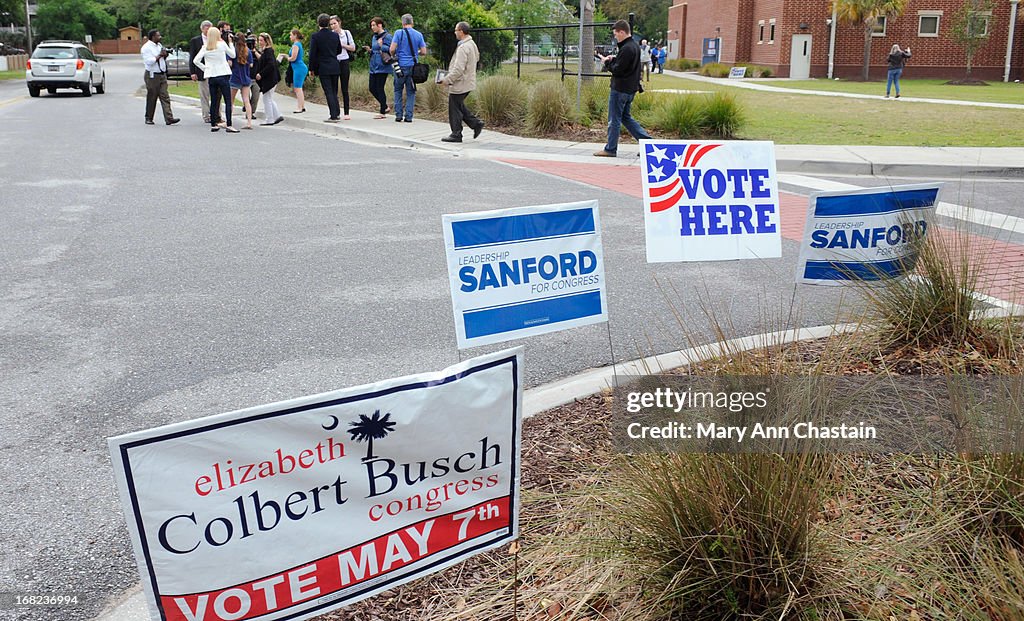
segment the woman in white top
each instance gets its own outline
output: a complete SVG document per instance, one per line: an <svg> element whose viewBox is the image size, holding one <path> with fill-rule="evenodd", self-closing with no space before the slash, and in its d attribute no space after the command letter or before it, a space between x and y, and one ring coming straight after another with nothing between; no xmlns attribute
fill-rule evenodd
<svg viewBox="0 0 1024 621"><path fill-rule="evenodd" d="M220 31L214 27L210 27L207 32L207 43L195 57L194 64L203 71L209 85L211 96L210 113L211 131L216 133L222 126L230 133L239 133L237 129L233 127L231 117L232 105L230 95L230 84L231 68L228 63L228 58L234 59L236 55L234 46L222 40ZM220 122L220 100L222 96L225 104L225 122Z"/></svg>
<svg viewBox="0 0 1024 621"><path fill-rule="evenodd" d="M350 98L349 89L350 67L350 54L355 52L356 46L350 32L341 28L340 18L336 15L330 16L330 26L333 31L338 34L342 48L342 52L337 56L341 69L341 91L343 103L344 120L350 120Z"/></svg>

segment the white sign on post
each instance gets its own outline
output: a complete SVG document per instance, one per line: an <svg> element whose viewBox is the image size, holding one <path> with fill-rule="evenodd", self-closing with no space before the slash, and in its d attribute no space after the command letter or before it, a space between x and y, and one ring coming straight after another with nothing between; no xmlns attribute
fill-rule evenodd
<svg viewBox="0 0 1024 621"><path fill-rule="evenodd" d="M517 208L442 216L458 347L462 349L607 321L607 305L603 255L597 200L574 203Z"/></svg>
<svg viewBox="0 0 1024 621"><path fill-rule="evenodd" d="M641 140L641 167L648 262L731 260L735 259L776 258L781 256L780 205L773 142L729 141L724 142Z"/></svg>
<svg viewBox="0 0 1024 621"><path fill-rule="evenodd" d="M152 618L167 621L209 621L306 619L447 567L518 537L520 432L523 390L521 348L475 358L435 373L426 373L177 424L109 439L117 481Z"/></svg>
<svg viewBox="0 0 1024 621"><path fill-rule="evenodd" d="M730 73L728 77L731 79L740 79L744 78L747 70L747 66L742 66L738 67L733 67L730 69Z"/></svg>
<svg viewBox="0 0 1024 621"><path fill-rule="evenodd" d="M934 215L940 184L916 184L910 185L815 193L811 196L798 267L797 282L807 284L841 285L854 281L880 281L900 277L912 272L916 264L920 245L924 240Z"/></svg>

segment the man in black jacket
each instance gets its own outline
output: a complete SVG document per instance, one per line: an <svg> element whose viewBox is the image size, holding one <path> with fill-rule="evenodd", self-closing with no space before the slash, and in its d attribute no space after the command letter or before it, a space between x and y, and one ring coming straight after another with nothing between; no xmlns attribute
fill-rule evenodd
<svg viewBox="0 0 1024 621"><path fill-rule="evenodd" d="M340 121L340 108L338 98L338 83L341 73L341 68L337 57L342 51L340 39L336 33L329 29L330 21L329 16L325 14L319 14L317 21L320 30L312 36L310 41L309 58L309 71L311 75L320 76L321 86L330 111L330 118L324 122L335 123Z"/></svg>
<svg viewBox="0 0 1024 621"><path fill-rule="evenodd" d="M210 124L210 92L208 83L204 76L203 71L198 68L194 63L195 58L200 51L206 44L206 34L208 30L212 25L212 22L205 20L201 23L201 34L196 36L191 39L189 44L190 60L190 72L192 80L198 82L199 88L202 115L204 124Z"/></svg>
<svg viewBox="0 0 1024 621"><path fill-rule="evenodd" d="M636 140L652 138L632 116L630 112L632 102L640 87L641 71L640 48L632 37L629 24L624 20L619 20L613 26L613 34L618 43L618 55L598 56L612 74L608 107L608 115L609 121L606 146L601 150L593 154L599 157L616 157L618 143L621 127L625 127Z"/></svg>

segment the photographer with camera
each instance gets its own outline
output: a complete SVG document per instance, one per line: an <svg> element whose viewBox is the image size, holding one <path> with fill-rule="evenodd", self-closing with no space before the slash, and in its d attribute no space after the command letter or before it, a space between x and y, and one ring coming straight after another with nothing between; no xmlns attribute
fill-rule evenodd
<svg viewBox="0 0 1024 621"><path fill-rule="evenodd" d="M141 53L145 68L145 83L147 91L145 118L145 124L150 125L155 124L153 119L155 112L157 98L161 102L166 124L171 125L178 123L180 119L173 117L169 95L166 74L166 60L170 52L161 45L162 34L157 30L150 30L147 36L148 42L142 46Z"/></svg>
<svg viewBox="0 0 1024 621"><path fill-rule="evenodd" d="M413 66L418 62L419 56L428 53L423 35L413 27L414 21L412 15L407 13L401 17L402 29L395 34L389 49L390 54L398 60L393 67L395 75L394 84L394 99L396 115L396 122L412 122L413 118L416 88L412 75ZM405 95L405 103L403 108L403 91Z"/></svg>
<svg viewBox="0 0 1024 621"><path fill-rule="evenodd" d="M257 118L258 103L261 96L261 90L257 82L257 67L261 52L263 46L258 41L257 36L253 33L251 29L246 29L245 42L253 58L249 65L251 82L249 102L253 115L253 119Z"/></svg>
<svg viewBox="0 0 1024 621"><path fill-rule="evenodd" d="M394 61L388 50L392 41L392 35L386 31L382 18L375 17L371 19L370 26L373 33L371 46L364 46L364 50L370 53L369 74L369 88L371 93L379 103L379 113L373 117L376 119L385 119L388 111L386 92L387 75L393 72L392 65Z"/></svg>

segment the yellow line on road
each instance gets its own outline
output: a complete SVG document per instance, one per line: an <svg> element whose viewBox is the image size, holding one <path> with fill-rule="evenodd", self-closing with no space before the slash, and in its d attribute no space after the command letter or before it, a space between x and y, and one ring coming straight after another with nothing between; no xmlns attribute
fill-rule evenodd
<svg viewBox="0 0 1024 621"><path fill-rule="evenodd" d="M0 108L11 104L28 98L27 94L17 97L11 99L0 101Z"/></svg>

